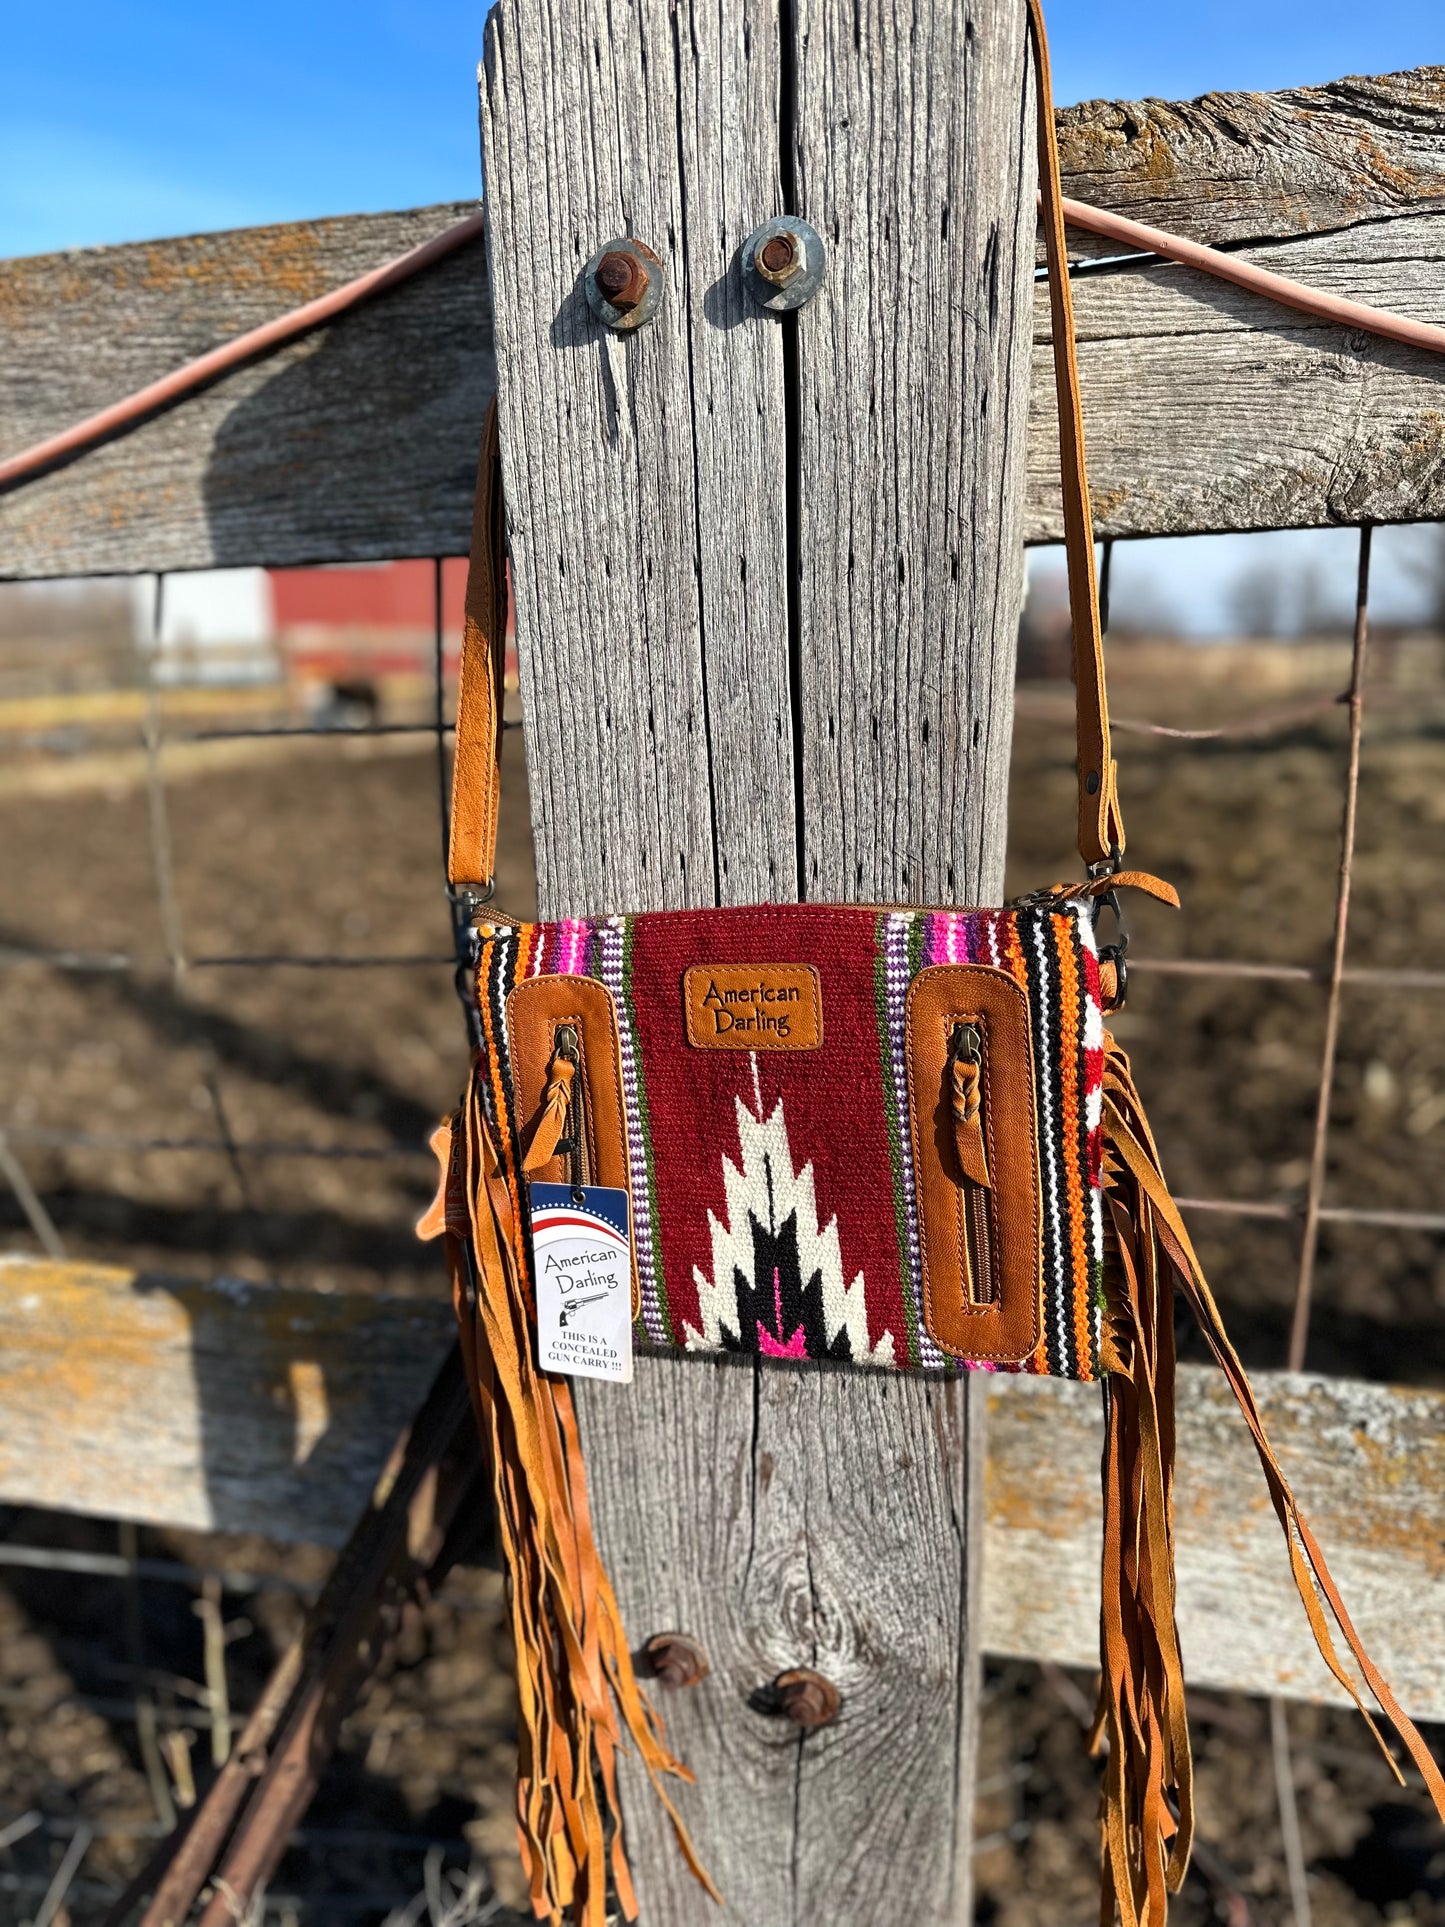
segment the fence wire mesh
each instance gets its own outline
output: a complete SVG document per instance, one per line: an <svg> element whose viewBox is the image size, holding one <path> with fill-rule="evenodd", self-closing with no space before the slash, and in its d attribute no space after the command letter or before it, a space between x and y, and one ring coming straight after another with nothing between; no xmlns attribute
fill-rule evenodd
<svg viewBox="0 0 1445 1927"><path fill-rule="evenodd" d="M1181 1196L1181 1207L1197 1214L1300 1223L1296 1303L1288 1354L1291 1370L1303 1366L1321 1227L1349 1224L1427 1233L1445 1232L1445 1212L1329 1204L1326 1193L1342 999L1346 985L1381 990L1445 991L1445 970L1350 966L1348 940L1365 704L1372 529L1360 529L1350 679L1343 691L1230 726L1192 730L1138 718L1120 718L1117 729L1185 742L1268 742L1272 738L1345 707L1349 721L1348 748L1341 776L1341 832L1332 940L1327 963L1285 963L1253 957L1129 957L1131 971L1180 977L1319 985L1325 992L1324 1036L1305 1191L1298 1199L1265 1201L1213 1196ZM165 732L153 673L162 631L165 577L154 578L152 633L143 733L147 765L149 845L166 959L177 989L197 970L371 970L455 968L456 956L441 951L187 953L162 766L170 742L215 743L265 739L429 738L435 745L442 886L445 882L449 802L448 740L452 727L445 702L445 634L441 557L433 558L432 714L426 723L368 723L352 730L297 725ZM289 1158L378 1161L424 1158L422 1146L359 1147L237 1138L228 1126L217 1074L212 1080L216 1136L140 1136L10 1123L3 1133L9 1145L126 1150L136 1155L188 1151L219 1155L232 1162ZM139 972L152 968L157 960L122 952L0 946L0 967L36 964L78 974ZM54 1251L57 1236L9 1146L0 1146L0 1168L41 1244ZM1101 576L1106 622L1113 543L1104 543Z"/></svg>
<svg viewBox="0 0 1445 1927"><path fill-rule="evenodd" d="M1188 728L1126 716L1117 728L1186 745L1227 741L1259 747L1345 708L1349 736L1340 779L1340 821L1330 953L1324 962L1253 957L1130 956L1131 968L1142 975L1303 986L1323 994L1323 1027L1305 1183L1297 1196L1268 1199L1205 1195L1180 1198L1182 1208L1201 1217L1280 1223L1297 1230L1297 1264L1286 1363L1298 1371L1306 1358L1323 1227L1349 1225L1432 1235L1445 1232L1445 1211L1372 1207L1330 1201L1328 1185L1343 999L1347 987L1432 993L1445 989L1445 971L1350 964L1349 943L1368 661L1371 530L1361 529L1349 683L1343 691L1218 728ZM362 953L321 950L191 951L176 861L164 761L169 747L259 741L412 738L434 744L440 888L444 890L450 797L442 558L433 562L430 717L424 722L371 722L345 731L299 724L167 730L155 674L166 580L156 577L143 718L149 860L162 942L159 956L117 949L0 944L0 968L39 965L63 974L121 977L161 972L183 1003L198 972L452 970L457 958L449 952L385 948ZM79 1878L93 1841L114 1832L152 1839L166 1831L189 1769L177 1736L226 1736L250 1708L217 1702L215 1679L181 1682L146 1665L145 1640L135 1637L116 1692L72 1691L41 1701L0 1687L0 1707L31 1718L90 1712L134 1729L155 1809L148 1819L94 1826L26 1812L0 1831L0 1847L28 1830L53 1835L60 1860L45 1879L0 1871L0 1889L52 1916L65 1902L110 1905L120 1885ZM421 1143L331 1143L244 1133L234 1123L223 1086L224 1063L212 1052L203 1073L212 1130L154 1134L17 1122L0 1131L0 1170L36 1240L51 1257L65 1257L65 1241L26 1171L19 1149L112 1151L138 1157L193 1153L225 1162L245 1208L253 1208L250 1173L258 1165L292 1158L330 1163L426 1165L430 1155ZM140 1557L132 1528L111 1552L21 1542L0 1546L0 1567L116 1582L134 1623L139 1586L179 1589L217 1612L223 1592L239 1602L269 1593L314 1599L316 1581L192 1559ZM1285 1706L1271 1704L1268 1742L1296 1927L1307 1927L1309 1902L1295 1792L1298 1765ZM279 1922L374 1912L377 1898L327 1890L324 1869L295 1893L272 1894L262 1917ZM437 1835L313 1826L300 1828L294 1842L313 1856L360 1843L412 1855L438 1852ZM1232 1906L1239 1897L1235 1876L1206 1849L1199 1866ZM438 1603L464 1615L495 1612L495 1604L448 1586ZM1002 1835L982 1834L978 1852L1027 1837L1028 1823L1015 1819ZM1015 1791L1025 1772L1015 1764L1002 1776ZM1056 1691L1080 1695L1054 1667ZM464 1857L468 1845L460 1836L441 1845ZM1111 551L1106 543L1103 576L1107 587Z"/></svg>

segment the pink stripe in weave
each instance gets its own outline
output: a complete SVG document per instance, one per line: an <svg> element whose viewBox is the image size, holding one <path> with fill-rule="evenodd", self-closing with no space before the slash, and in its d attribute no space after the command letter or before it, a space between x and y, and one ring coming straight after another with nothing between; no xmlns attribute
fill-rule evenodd
<svg viewBox="0 0 1445 1927"><path fill-rule="evenodd" d="M558 954L556 968L560 975L584 975L587 928L586 920L568 919L558 923Z"/></svg>

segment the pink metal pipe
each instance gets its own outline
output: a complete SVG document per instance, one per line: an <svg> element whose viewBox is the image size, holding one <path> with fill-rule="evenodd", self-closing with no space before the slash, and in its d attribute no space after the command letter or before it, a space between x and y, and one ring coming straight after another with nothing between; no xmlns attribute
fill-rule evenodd
<svg viewBox="0 0 1445 1927"><path fill-rule="evenodd" d="M1129 249L1152 253L1333 324L1361 330L1411 346L1445 354L1445 327L1406 318L1381 309L1328 294L1246 262L1233 255L1067 198L1061 204L1066 223L1115 241Z"/></svg>
<svg viewBox="0 0 1445 1927"><path fill-rule="evenodd" d="M248 359L297 336L418 273L482 233L485 216L479 213L360 277L225 344L94 415L0 463L0 490L21 482L131 426L164 405L180 399ZM1127 249L1155 254L1333 324L1356 329L1430 351L1445 354L1445 327L1409 319L1375 307L1333 296L1245 262L1232 255L1067 198L1062 206L1067 223L1115 241Z"/></svg>
<svg viewBox="0 0 1445 1927"><path fill-rule="evenodd" d="M15 484L130 427L164 405L180 399L252 357L292 339L408 279L482 234L485 216L480 213L446 229L429 240L320 297L239 336L65 430L0 462L0 488Z"/></svg>

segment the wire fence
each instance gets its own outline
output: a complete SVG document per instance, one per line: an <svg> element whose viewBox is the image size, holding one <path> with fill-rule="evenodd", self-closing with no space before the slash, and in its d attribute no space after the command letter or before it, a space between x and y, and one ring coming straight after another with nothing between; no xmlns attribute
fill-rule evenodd
<svg viewBox="0 0 1445 1927"><path fill-rule="evenodd" d="M290 1593L309 1605L321 1589L278 1575L139 1556L136 1527L121 1520L114 1554L20 1541L0 1544L0 1568L112 1580L118 1588L130 1661L114 1671L129 1695L0 1687L0 1712L39 1723L89 1713L132 1730L154 1813L149 1821L95 1823L26 1811L0 1827L0 1853L32 1834L63 1843L58 1865L42 1876L0 1868L0 1890L47 1927L74 1906L104 1909L123 1901L122 1884L81 1877L88 1853L97 1839L160 1840L176 1827L177 1807L195 1801L188 1751L193 1737L210 1734L213 1764L222 1765L250 1708L230 1704L219 1613L222 1594ZM433 558L432 714L426 723L373 723L345 730L305 726L193 730L166 737L156 673L163 627L165 576L155 576L142 718L149 858L164 950L160 957L9 946L0 951L0 968L38 965L70 974L167 974L176 1000L184 1002L191 973L206 970L459 968L461 953L211 955L189 951L176 867L163 760L168 742L419 737L434 741L442 887L450 826L442 558ZM249 1164L292 1157L326 1161L430 1163L425 1144L365 1146L243 1138L234 1130L215 1063L202 1075L214 1127L212 1135L147 1135L17 1124L0 1127L0 1169L42 1251L62 1263L68 1255L64 1239L13 1147L122 1151L137 1157L196 1151L226 1160L245 1206L250 1204ZM207 1640L208 1681L185 1681L146 1667L141 1585L184 1588L217 1621ZM416 1881L405 1880L389 1893L374 1879L363 1893L339 1891L321 1868L295 1893L271 1892L245 1918L292 1927L303 1917L372 1916L389 1904L398 1918L415 1914ZM428 1856L429 1882L438 1877L431 1858L449 1854L470 1865L475 1855L464 1838L302 1826L290 1838L303 1853L346 1846ZM430 1605L465 1614L485 1610L457 1586L445 1586ZM467 1920L493 1918L482 1880Z"/></svg>
<svg viewBox="0 0 1445 1927"><path fill-rule="evenodd" d="M1190 1213L1300 1224L1296 1288L1288 1357L1291 1370L1303 1364L1322 1226L1355 1225L1435 1234L1445 1232L1445 1212L1425 1208L1380 1210L1325 1201L1343 989L1445 991L1445 970L1350 966L1348 944L1369 635L1369 596L1372 529L1360 529L1349 685L1339 694L1281 708L1259 718L1217 729L1184 729L1140 719L1122 718L1118 728L1188 742L1227 739L1260 743L1344 707L1348 715L1348 748L1341 781L1341 825L1332 938L1328 963L1288 963L1237 956L1210 958L1129 956L1130 970L1177 977L1315 985L1325 991L1324 1036L1304 1193L1298 1198L1262 1201L1208 1196L1179 1198ZM168 970L179 994L189 972L208 970L338 971L457 968L459 954L438 951L189 953L176 881L162 759L167 743L278 739L430 738L435 747L442 886L449 821L448 740L453 726L445 710L445 664L441 558L433 558L433 703L428 722L368 724L348 730L301 726L205 729L164 735L154 669L161 633L166 578L156 576L143 739L146 753L150 849L165 955L153 959L122 952L0 946L0 968L34 965L83 975ZM52 1148L123 1150L138 1155L184 1151L255 1160L292 1158L391 1162L426 1159L422 1146L353 1146L238 1138L228 1127L218 1083L211 1104L218 1128L215 1136L139 1136L16 1124L3 1127L3 1141ZM54 1226L42 1232L32 1187L16 1183L13 1151L0 1165L38 1238L53 1246ZM1104 542L1101 578L1106 611L1113 544Z"/></svg>
<svg viewBox="0 0 1445 1927"><path fill-rule="evenodd" d="M1129 957L1131 970L1183 977L1310 986L1324 997L1323 1028L1305 1184L1298 1196L1262 1200L1215 1196L1182 1197L1181 1208L1197 1216L1283 1223L1297 1227L1297 1257L1286 1366L1298 1371L1306 1358L1322 1229L1331 1224L1445 1234L1445 1212L1429 1209L1373 1209L1330 1203L1327 1189L1343 995L1347 986L1430 992L1445 990L1445 970L1356 967L1348 960L1368 651L1371 529L1360 530L1350 676L1345 691L1222 729L1185 729L1126 717L1119 728L1190 743L1233 739L1259 745L1343 707L1348 716L1348 742L1340 782L1340 820L1331 941L1325 964L1236 957ZM79 974L164 973L181 1000L193 973L203 971L458 969L461 951L439 951L192 953L175 868L163 757L169 743L376 737L429 739L434 746L442 890L448 833L450 720L447 716L441 558L435 558L431 716L425 722L373 723L347 730L297 725L183 730L166 735L155 671L164 611L165 577L155 579L143 725L149 854L164 950L155 957L120 951L0 947L0 968L32 966ZM233 1126L215 1065L204 1076L212 1127L208 1133L155 1135L16 1123L0 1128L0 1170L39 1244L54 1259L66 1257L65 1241L24 1169L15 1147L113 1151L141 1157L187 1151L226 1160L245 1198L248 1166L263 1159L427 1163L431 1153L421 1144L356 1145L243 1136ZM168 1735L180 1719L200 1733L231 1725L247 1709L216 1708L213 1685L191 1683L182 1712L157 1710L158 1675L144 1665L143 1641L133 1630L125 1694L68 1693L39 1702L14 1689L0 1691L0 1706L37 1718L79 1707L133 1728L153 1800L154 1819L128 1826L133 1838L160 1836L173 1821L175 1784ZM117 1582L134 1628L138 1586L181 1587L201 1600L273 1590L311 1599L317 1588L284 1576L138 1555L134 1528L121 1527L115 1554L25 1543L0 1546L0 1568L82 1574ZM0 1829L0 1845L40 1829L65 1845L57 1869L43 1880L0 1871L0 1891L40 1899L39 1917L71 1900L110 1901L120 1889L78 1879L90 1845L105 1829L35 1813ZM1287 1715L1281 1701L1271 1707L1270 1743L1284 1852L1298 1927L1307 1927L1308 1909ZM313 1890L303 1897L272 1896L281 1922L319 1903ZM341 1830L312 1827L295 1836L304 1847L345 1844ZM431 1835L386 1836L398 1847L431 1853L439 1844ZM322 1895L328 1912L365 1911L350 1895ZM465 1613L474 1603L449 1586L440 1601ZM1102 574L1106 596L1112 545L1105 543Z"/></svg>

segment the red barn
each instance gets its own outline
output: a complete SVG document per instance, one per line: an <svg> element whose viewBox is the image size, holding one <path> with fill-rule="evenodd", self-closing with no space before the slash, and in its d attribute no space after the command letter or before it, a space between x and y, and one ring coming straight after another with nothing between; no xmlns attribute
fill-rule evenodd
<svg viewBox="0 0 1445 1927"><path fill-rule="evenodd" d="M410 707L430 690L434 669L437 587L436 566L429 558L375 564L269 570L275 633L290 676L310 693L313 706L333 693L374 710ZM446 558L441 565L441 614L446 673L455 677L461 641L467 564L464 558ZM515 683L515 655L509 641L508 678Z"/></svg>

